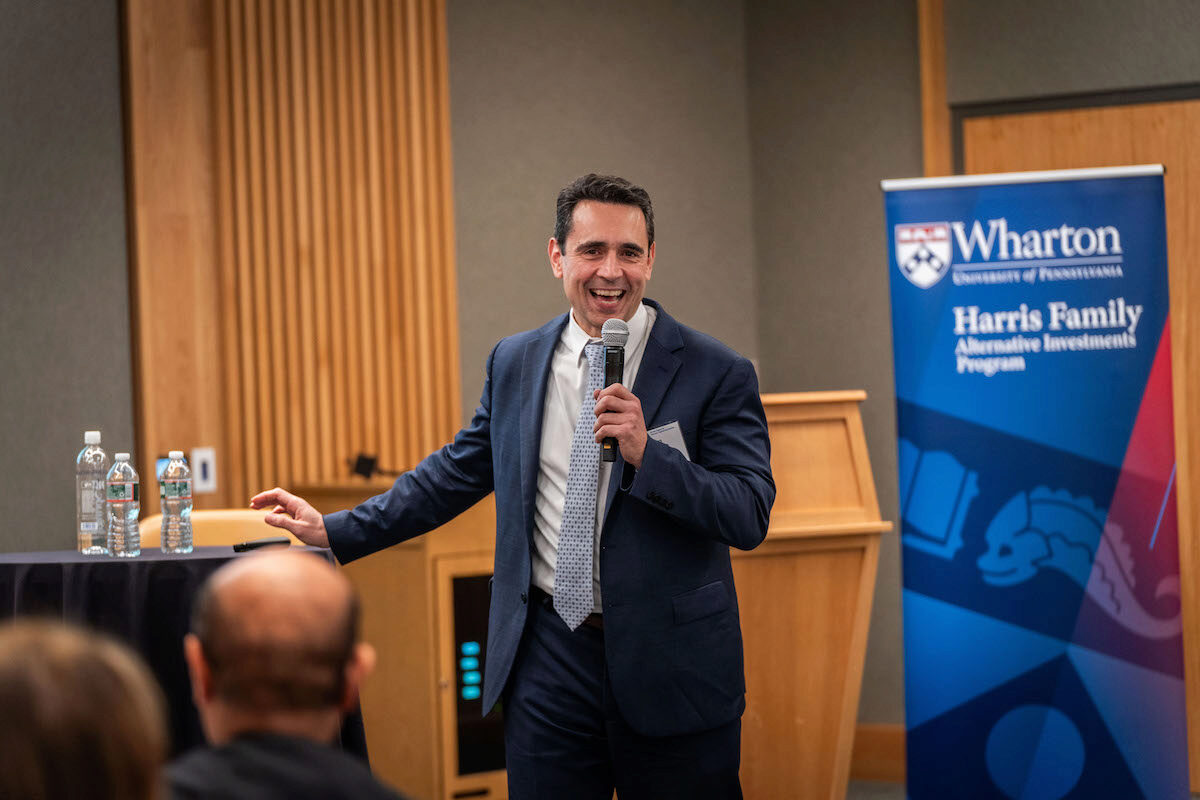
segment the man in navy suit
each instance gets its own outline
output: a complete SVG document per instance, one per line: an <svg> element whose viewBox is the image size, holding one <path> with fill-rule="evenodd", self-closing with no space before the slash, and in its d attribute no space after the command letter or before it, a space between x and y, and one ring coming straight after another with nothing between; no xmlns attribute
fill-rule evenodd
<svg viewBox="0 0 1200 800"><path fill-rule="evenodd" d="M553 274L561 280L572 309L541 327L500 340L488 358L486 380L474 418L450 443L399 478L390 490L349 511L322 516L303 500L277 488L253 497L254 508L274 507L265 519L347 562L432 530L494 491L497 514L496 550L484 676L484 710L504 698L506 760L511 798L540 798L633 798L739 798L740 718L745 706L742 639L728 547L753 548L765 538L774 493L766 423L752 364L721 343L674 320L661 306L642 297L655 260L653 211L646 191L620 178L587 174L564 189L558 197L555 231L547 246ZM586 520L593 577L586 619L566 625L553 602L565 517ZM622 318L629 326L623 381L587 395L589 344L598 340L604 320ZM580 435L615 439L620 451L613 464L592 465L595 499L567 488Z"/></svg>

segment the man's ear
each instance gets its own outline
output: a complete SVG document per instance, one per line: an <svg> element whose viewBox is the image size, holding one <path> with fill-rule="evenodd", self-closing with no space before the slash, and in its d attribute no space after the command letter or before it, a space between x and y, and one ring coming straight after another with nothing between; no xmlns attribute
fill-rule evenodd
<svg viewBox="0 0 1200 800"><path fill-rule="evenodd" d="M213 695L213 684L211 671L204 657L201 642L195 634L189 633L184 638L184 653L192 686L193 701L199 709L203 703L211 700Z"/></svg>
<svg viewBox="0 0 1200 800"><path fill-rule="evenodd" d="M349 712L357 706L361 687L367 678L374 670L377 658L377 653L373 646L363 641L355 645L350 659L346 665L341 707L344 712Z"/></svg>
<svg viewBox="0 0 1200 800"><path fill-rule="evenodd" d="M561 279L563 275L562 258L564 257L557 241L553 237L549 239L548 248L548 252L553 274L556 279Z"/></svg>

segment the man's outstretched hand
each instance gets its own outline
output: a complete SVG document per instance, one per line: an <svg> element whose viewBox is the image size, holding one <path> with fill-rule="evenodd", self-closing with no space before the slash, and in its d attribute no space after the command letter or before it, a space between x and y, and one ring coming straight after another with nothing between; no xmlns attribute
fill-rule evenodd
<svg viewBox="0 0 1200 800"><path fill-rule="evenodd" d="M250 501L250 508L257 509L272 507L272 511L265 516L264 520L267 524L287 530L306 544L324 548L329 548L328 535L323 522L323 517L313 506L303 499L277 487L253 496Z"/></svg>

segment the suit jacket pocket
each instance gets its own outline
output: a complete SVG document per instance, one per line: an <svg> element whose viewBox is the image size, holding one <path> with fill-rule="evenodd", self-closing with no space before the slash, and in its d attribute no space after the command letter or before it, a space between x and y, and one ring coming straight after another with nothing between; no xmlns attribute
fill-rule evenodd
<svg viewBox="0 0 1200 800"><path fill-rule="evenodd" d="M672 597L674 622L678 625L696 620L722 612L731 606L728 589L723 581L718 580L693 590Z"/></svg>

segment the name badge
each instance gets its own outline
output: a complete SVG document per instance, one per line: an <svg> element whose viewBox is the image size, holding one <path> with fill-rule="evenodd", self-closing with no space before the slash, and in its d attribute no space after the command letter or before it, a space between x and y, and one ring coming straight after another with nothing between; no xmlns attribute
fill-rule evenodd
<svg viewBox="0 0 1200 800"><path fill-rule="evenodd" d="M681 429L677 420L647 431L648 437L667 445L681 453L687 461L691 461L690 456L683 438Z"/></svg>

